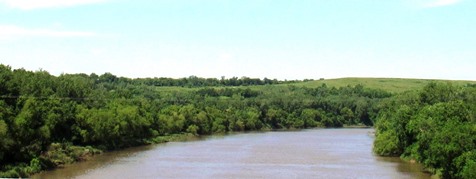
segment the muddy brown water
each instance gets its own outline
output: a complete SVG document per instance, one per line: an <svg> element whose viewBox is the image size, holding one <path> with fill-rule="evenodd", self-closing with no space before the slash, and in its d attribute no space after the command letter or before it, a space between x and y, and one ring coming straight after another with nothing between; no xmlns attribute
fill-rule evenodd
<svg viewBox="0 0 476 179"><path fill-rule="evenodd" d="M221 136L212 136L197 140L184 142L173 142L156 145L131 148L124 150L106 153L95 157L90 160L73 164L60 169L44 172L31 177L34 178L185 178L305 178L430 178L429 174L423 173L420 165L401 161L399 158L390 158L378 157L372 153L373 129L312 129L312 130L278 132L245 133Z"/></svg>

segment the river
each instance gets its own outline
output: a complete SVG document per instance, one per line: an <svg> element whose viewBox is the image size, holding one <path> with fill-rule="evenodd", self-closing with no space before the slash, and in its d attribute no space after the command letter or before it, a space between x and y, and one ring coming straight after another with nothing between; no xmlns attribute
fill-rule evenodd
<svg viewBox="0 0 476 179"><path fill-rule="evenodd" d="M60 169L45 172L32 176L32 178L181 178L290 178L430 178L429 174L423 173L420 165L401 161L399 158L387 158L375 156L372 152L372 143L374 138L371 134L374 129L345 129L316 129L297 131L269 132L243 133L220 136L210 136L198 140L183 142L172 142L155 145L130 148L125 150L110 152L96 156L90 160L73 164Z"/></svg>

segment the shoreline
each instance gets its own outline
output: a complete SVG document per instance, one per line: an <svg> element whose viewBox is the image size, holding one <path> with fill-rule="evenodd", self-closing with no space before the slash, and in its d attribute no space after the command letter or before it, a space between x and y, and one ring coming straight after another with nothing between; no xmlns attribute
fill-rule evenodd
<svg viewBox="0 0 476 179"><path fill-rule="evenodd" d="M30 176L49 171L62 168L75 163L87 161L97 156L97 155L101 155L107 153L117 151L124 150L135 147L147 146L167 143L170 142L186 142L206 139L207 137L218 136L223 136L239 134L250 133L273 132L281 132L300 131L304 130L323 129L333 129L333 128L317 127L312 128L298 129L270 129L264 130L242 131L237 132L217 133L209 135L194 135L190 133L174 134L166 136L159 136L155 138L151 139L147 139L143 145L137 145L118 149L114 150L106 150L99 154L91 156L85 160L76 161L68 164L64 166L61 166L47 170L43 170L37 173L34 173ZM350 127L346 127L334 128L336 129L343 129L350 128L363 129L372 128L370 127L360 126L356 127L354 126Z"/></svg>
<svg viewBox="0 0 476 179"><path fill-rule="evenodd" d="M45 161L49 160L56 161L56 163L52 165L51 162L45 162L50 164L48 167L34 170L30 170L32 161L29 165L19 165L11 166L11 168L17 172L20 170L29 171L26 176L31 176L45 172L63 168L75 163L88 161L95 157L106 153L128 149L128 148L144 146L160 144L171 142L185 142L203 139L210 136L223 136L237 134L241 133L260 132L278 132L297 131L315 129L330 129L332 128L320 127L314 127L316 128L296 129L273 129L261 130L247 131L235 132L219 133L208 135L196 135L189 133L173 134L165 136L159 136L154 138L148 139L144 139L144 143L111 150L101 150L95 147L89 146L77 146L60 143L52 143L53 149L44 153L47 155L42 155L43 159L40 161L40 165L44 166ZM64 151L68 148L73 148L84 151L81 155L75 156L76 158L72 160L67 158L71 158L73 156L65 156L66 159L61 160L54 158L46 158L48 155L48 153L53 153L49 155L57 154L58 151ZM351 125L337 128L336 129L354 128L359 129L363 129L372 128L371 126ZM2 174L8 174L9 170L1 171Z"/></svg>

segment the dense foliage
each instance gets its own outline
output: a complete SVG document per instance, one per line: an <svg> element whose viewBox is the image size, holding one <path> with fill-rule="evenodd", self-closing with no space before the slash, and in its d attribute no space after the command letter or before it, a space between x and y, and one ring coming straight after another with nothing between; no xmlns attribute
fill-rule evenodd
<svg viewBox="0 0 476 179"><path fill-rule="evenodd" d="M374 149L378 154L385 155L401 156L407 158L413 159L423 164L444 178L476 178L476 86L472 85L468 85L465 87L455 87L450 84L438 83L431 83L425 87L422 91L405 93L385 101L376 124L376 139L374 145Z"/></svg>
<svg viewBox="0 0 476 179"><path fill-rule="evenodd" d="M297 129L321 126L326 127L340 127L344 125L372 125L379 110L379 101L392 95L387 92L365 88L361 85L336 88L323 85L316 88L297 87L292 85L263 85L265 84L286 83L272 80L252 80L248 78L236 79L207 80L218 82L204 85L197 83L201 78L187 81L187 85L182 85L181 79L165 79L170 83L162 83L160 79L131 79L115 76L109 73L101 75L69 74L54 76L45 71L27 71L23 69L12 70L9 66L0 65L0 176L5 177L25 176L43 169L82 159L85 156L99 152L93 148L106 149L114 149L130 146L164 141L164 137L187 133L197 135L250 130ZM173 87L156 87L159 86L185 86L191 88ZM263 86L246 86L259 84Z"/></svg>
<svg viewBox="0 0 476 179"><path fill-rule="evenodd" d="M139 85L156 86L160 86L193 87L205 87L228 86L244 86L261 85L284 84L288 84L292 83L299 82L298 80L284 81L279 81L276 79L272 79L264 78L264 79L244 77L238 78L239 77L225 78L224 75L221 79L211 78L203 78L195 76L191 76L186 78L181 78L177 79L161 77L162 78L145 78L131 79L123 77L118 77L110 73L106 73L100 76L101 80L106 80L110 82L113 82L125 84ZM314 81L311 79L307 79L303 81ZM96 76L93 73L92 76Z"/></svg>

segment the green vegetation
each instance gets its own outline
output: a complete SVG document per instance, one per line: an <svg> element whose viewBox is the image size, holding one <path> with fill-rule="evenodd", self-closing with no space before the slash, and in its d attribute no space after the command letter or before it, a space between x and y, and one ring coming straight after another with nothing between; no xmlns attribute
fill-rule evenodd
<svg viewBox="0 0 476 179"><path fill-rule="evenodd" d="M405 158L413 159L421 163L431 171L444 178L475 178L476 174L476 85L468 85L464 87L441 83L430 83L423 88L425 89L418 91L412 91L398 95L382 102L382 107L377 120L376 126L376 137L374 145L374 151L380 155L393 156L401 156Z"/></svg>
<svg viewBox="0 0 476 179"><path fill-rule="evenodd" d="M476 84L476 81L463 81L435 80L413 79L386 78L342 78L338 79L313 80L310 81L302 82L292 84L297 86L318 87L324 84L328 85L330 87L336 87L336 88L349 86L362 85L368 88L375 89L380 89L388 92L395 93L399 93L407 91L411 91L423 89L423 87L433 82L442 83L450 82L455 85Z"/></svg>
<svg viewBox="0 0 476 179"><path fill-rule="evenodd" d="M375 151L382 155L402 155L414 158L428 166L441 171L446 178L447 165L455 168L456 173L447 176L470 177L474 175L475 159L474 117L475 113L475 85L467 83L466 87L436 84L423 80L418 83L412 80L390 79L352 79L289 81L281 81L265 79L239 78L206 79L195 77L177 79L165 78L133 79L121 77L108 73L102 75L90 74L65 74L54 76L45 71L27 71L23 69L12 70L9 66L0 65L0 177L24 177L42 170L81 160L104 150L112 150L139 145L164 142L196 136L239 131L312 128L318 127L369 126L376 124L377 138L375 142ZM413 91L395 94L406 87ZM457 145L463 137L464 147ZM392 86L392 80L402 81ZM422 89L427 84L423 91L418 92L414 90ZM429 151L439 156L430 156ZM427 132L419 132L422 127ZM450 134L452 138L447 138L445 134ZM445 151L438 151L442 146Z"/></svg>

